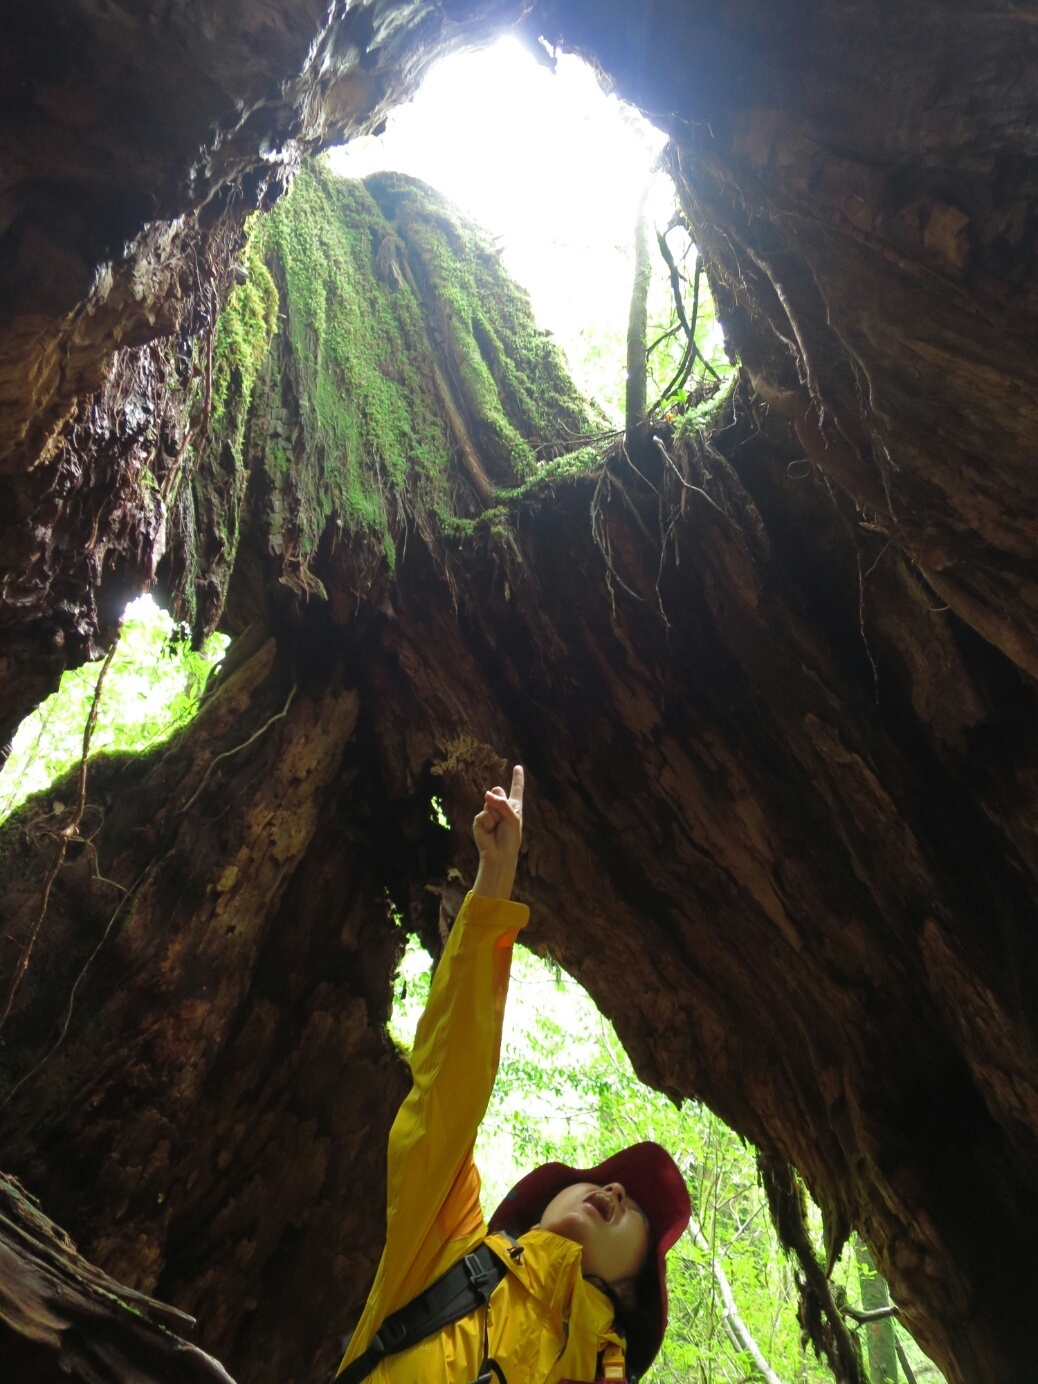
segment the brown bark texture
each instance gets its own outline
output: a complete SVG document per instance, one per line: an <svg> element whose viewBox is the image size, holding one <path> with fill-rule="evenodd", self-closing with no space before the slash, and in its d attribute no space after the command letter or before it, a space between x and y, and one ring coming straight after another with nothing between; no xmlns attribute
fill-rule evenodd
<svg viewBox="0 0 1038 1384"><path fill-rule="evenodd" d="M0 760L20 719L56 686L62 671L96 657L109 641L126 598L147 588L164 553L170 495L193 470L208 425L207 368L218 303L225 294L246 213L271 206L290 183L303 154L377 128L393 105L408 98L435 57L484 35L489 21L508 23L513 6L481 3L308 3L169 6L160 3L96 5L47 0L31 8L8 5L0 19L0 143L7 153L0 174Z"/></svg>
<svg viewBox="0 0 1038 1384"><path fill-rule="evenodd" d="M38 1384L59 1384L71 1377L96 1384L113 1379L121 1384L232 1384L220 1364L175 1334L194 1327L193 1319L112 1280L80 1257L69 1237L49 1220L15 1180L0 1178L0 1343L6 1378Z"/></svg>
<svg viewBox="0 0 1038 1384"><path fill-rule="evenodd" d="M586 54L672 135L671 166L743 377L706 437L661 430L634 472L620 454L585 476L544 479L466 530L416 527L404 487L394 521L395 572L333 512L311 552L276 508L266 431L252 419L242 534L224 615L237 650L194 727L166 752L97 770L90 789L104 826L65 870L5 1042L0 1166L18 1174L106 1271L199 1317L200 1340L244 1380L310 1378L358 1310L379 1252L384 1139L408 1076L382 1030L400 938L386 896L430 939L472 865L464 824L487 777L508 757L528 764L532 809L520 888L536 912L530 942L558 957L614 1021L642 1076L677 1097L696 1095L811 1186L834 1244L858 1227L910 1328L955 1384L998 1384L1030 1377L1030 1259L1038 1228L1038 904L1035 523L1038 28L1032 6L853 4L599 4L537 5L527 26ZM70 663L103 647L109 614L158 567L166 531L161 492L191 428L204 455L206 351L164 353L163 342L203 342L237 246L241 211L270 199L301 150L374 123L443 48L488 34L501 6L282 7L214 7L215 23L148 64L112 8L74 7L51 47L11 19L2 52L26 95L0 116L18 158L1 228L5 591L0 681L12 725ZM48 853L47 825L37 806L4 837L4 931L30 918ZM486 474L447 370L440 377L459 494ZM270 385L291 421L300 476L309 442L282 337ZM446 840L427 815L435 791L456 827Z"/></svg>
<svg viewBox="0 0 1038 1384"><path fill-rule="evenodd" d="M36 981L58 1006L26 1002L21 1040L9 1029L11 1046L34 1058L5 1102L10 1159L53 1193L49 1204L85 1230L87 1254L134 1287L169 1297L198 1320L202 1340L252 1377L304 1378L297 1363L333 1346L332 1303L338 1315L357 1310L377 1259L384 1200L382 1157L389 1121L407 1086L407 1069L382 1030L401 936L337 800L358 771L343 761L357 722L359 699L340 674L316 697L292 681L276 658L274 641L253 630L238 640L237 661L182 744L142 765L117 760L96 770L91 800L107 815L102 837L57 883ZM212 788L233 781L236 807L226 812L213 800ZM17 899L35 894L39 880L7 892L17 930ZM209 773L217 758L257 734L255 742ZM80 1059L92 1052L88 1092Z"/></svg>
<svg viewBox="0 0 1038 1384"><path fill-rule="evenodd" d="M671 163L730 338L763 401L793 421L808 460L843 488L924 575L940 599L1032 676L1038 673L1038 588L1036 584L1035 453L1038 425L1036 198L1038 190L1038 40L1033 5L895 5L747 4L725 11L676 3L630 6L550 6L568 43L596 58L626 97L654 114L675 137Z"/></svg>

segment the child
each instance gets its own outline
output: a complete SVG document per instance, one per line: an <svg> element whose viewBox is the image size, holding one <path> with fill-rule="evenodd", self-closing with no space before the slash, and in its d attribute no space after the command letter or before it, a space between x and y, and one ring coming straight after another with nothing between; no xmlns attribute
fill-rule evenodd
<svg viewBox="0 0 1038 1384"><path fill-rule="evenodd" d="M689 1223L690 1205L685 1183L671 1157L656 1143L637 1144L588 1171L551 1163L532 1171L514 1187L486 1225L482 1215L472 1147L495 1080L513 943L530 915L527 907L510 901L521 835L524 774L517 765L508 796L499 786L489 791L472 827L480 858L476 880L455 921L432 983L427 1005L418 1026L412 1055L413 1085L394 1122L389 1141L386 1246L365 1309L339 1370L338 1384L470 1384L496 1377L498 1384L557 1384L557 1380L618 1382L641 1375L659 1350L666 1324L665 1253Z"/></svg>

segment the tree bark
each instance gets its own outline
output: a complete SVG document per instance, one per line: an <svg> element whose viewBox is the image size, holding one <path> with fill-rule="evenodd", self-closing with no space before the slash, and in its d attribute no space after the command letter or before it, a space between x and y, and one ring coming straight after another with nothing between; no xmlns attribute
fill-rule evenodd
<svg viewBox="0 0 1038 1384"><path fill-rule="evenodd" d="M651 275L647 205L649 185L643 189L638 203L634 231L634 270L627 331L627 368L625 426L625 441L629 454L637 461L641 460L647 443L648 413L647 306Z"/></svg>
<svg viewBox="0 0 1038 1384"><path fill-rule="evenodd" d="M530 10L529 25L597 58L619 91L669 127L679 188L743 382L708 437L662 438L641 480L619 457L584 479L549 474L490 519L444 529L389 483L392 556L350 527L347 497L322 477L288 369L274 381L299 443L275 486L260 415L250 418L250 488L225 621L240 639L253 617L277 631L276 654L241 699L228 688L171 756L99 784L101 873L129 891L125 903L79 859L64 867L2 1053L13 1094L0 1151L106 1266L202 1306L204 1336L245 1371L300 1379L362 1296L381 1233L374 1210L336 1220L358 1178L377 1195L384 1132L407 1077L380 1035L397 933L384 915L385 887L436 932L422 900L447 869L418 824L435 768L455 823L463 823L487 767L522 754L542 804L529 833L523 888L538 910L534 939L588 984L647 1078L677 1096L699 1094L765 1151L800 1168L834 1228L862 1230L913 1331L956 1384L999 1384L1031 1370L1029 1287L1015 1271L1038 1235L1036 720L1035 331L1037 31L1019 7L797 3L794 8L557 3ZM307 7L284 6L277 33L256 32L223 4L205 22L143 10L138 22L79 4L54 45L39 21L10 20L0 54L24 95L7 108L2 321L4 575L0 680L12 722L71 664L101 651L123 598L151 581L168 534L160 499L193 416L184 399L159 420L167 385L193 389L190 359L234 253L238 213L269 198L306 148L376 120L437 52L514 8L454 6L386 31L367 4L340 9L319 32ZM7 837L5 923L31 918L41 877L27 826ZM241 754L220 762L195 805L177 815L217 756L239 746L286 706L290 711ZM302 542L292 501L317 497L318 531ZM200 551L223 540L216 518L188 537Z"/></svg>
<svg viewBox="0 0 1038 1384"><path fill-rule="evenodd" d="M865 1327L871 1384L898 1384L898 1357L894 1320L889 1316L885 1319L866 1322ZM885 1281L877 1272L868 1248L858 1235L852 1237L863 1309L868 1312L881 1311L890 1307L890 1296Z"/></svg>

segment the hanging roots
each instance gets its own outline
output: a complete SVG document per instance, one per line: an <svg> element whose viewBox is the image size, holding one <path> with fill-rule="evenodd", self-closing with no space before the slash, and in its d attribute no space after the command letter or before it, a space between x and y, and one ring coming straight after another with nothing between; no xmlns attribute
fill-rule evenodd
<svg viewBox="0 0 1038 1384"><path fill-rule="evenodd" d="M99 672L84 731L82 753L79 766L76 801L69 821L58 833L58 842L52 862L45 877L38 909L14 971L0 1018L0 1030L9 1017L18 989L27 970L34 946L46 916L52 887L64 861L70 840L78 839L78 830L86 805L87 765L92 735L96 724L104 680L118 647L121 623Z"/></svg>
<svg viewBox="0 0 1038 1384"><path fill-rule="evenodd" d="M812 1244L808 1228L805 1191L795 1169L781 1159L758 1152L757 1166L777 1237L784 1250L795 1259L798 1266L794 1276L799 1296L798 1318L805 1338L811 1342L819 1359L827 1362L839 1384L868 1384L859 1341L849 1331L843 1319L834 1292Z"/></svg>

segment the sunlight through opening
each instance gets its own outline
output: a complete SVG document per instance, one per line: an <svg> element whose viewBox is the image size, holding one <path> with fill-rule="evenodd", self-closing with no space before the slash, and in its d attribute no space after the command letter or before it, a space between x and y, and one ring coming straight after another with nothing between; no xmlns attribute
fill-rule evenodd
<svg viewBox="0 0 1038 1384"><path fill-rule="evenodd" d="M660 231L669 225L676 209L675 185L657 166L666 137L632 107L604 92L593 69L576 56L558 53L554 72L515 39L504 38L484 50L451 56L435 66L413 100L390 114L384 135L357 139L327 155L331 168L345 176L358 178L383 169L406 173L430 183L495 237L507 270L529 291L538 322L553 333L567 356L575 382L618 422L623 414L626 328L633 272L634 227L639 199L648 188L648 216ZM654 253L654 276L650 299L650 338L668 328L674 303L663 259ZM707 294L696 335L705 356L719 370L728 371L722 336ZM659 351L653 364L660 387L679 352L676 340L673 352ZM679 261L688 256L691 245L683 229L671 233L671 248Z"/></svg>
<svg viewBox="0 0 1038 1384"><path fill-rule="evenodd" d="M223 634L212 634L198 653L177 637L173 619L145 594L126 605L118 648L102 689L96 726L91 741L91 756L106 749L141 753L168 738L195 716L208 675L231 641ZM95 662L64 672L59 688L22 721L12 743L12 751L0 774L0 822L32 795L46 788L79 762L86 723L102 663Z"/></svg>

